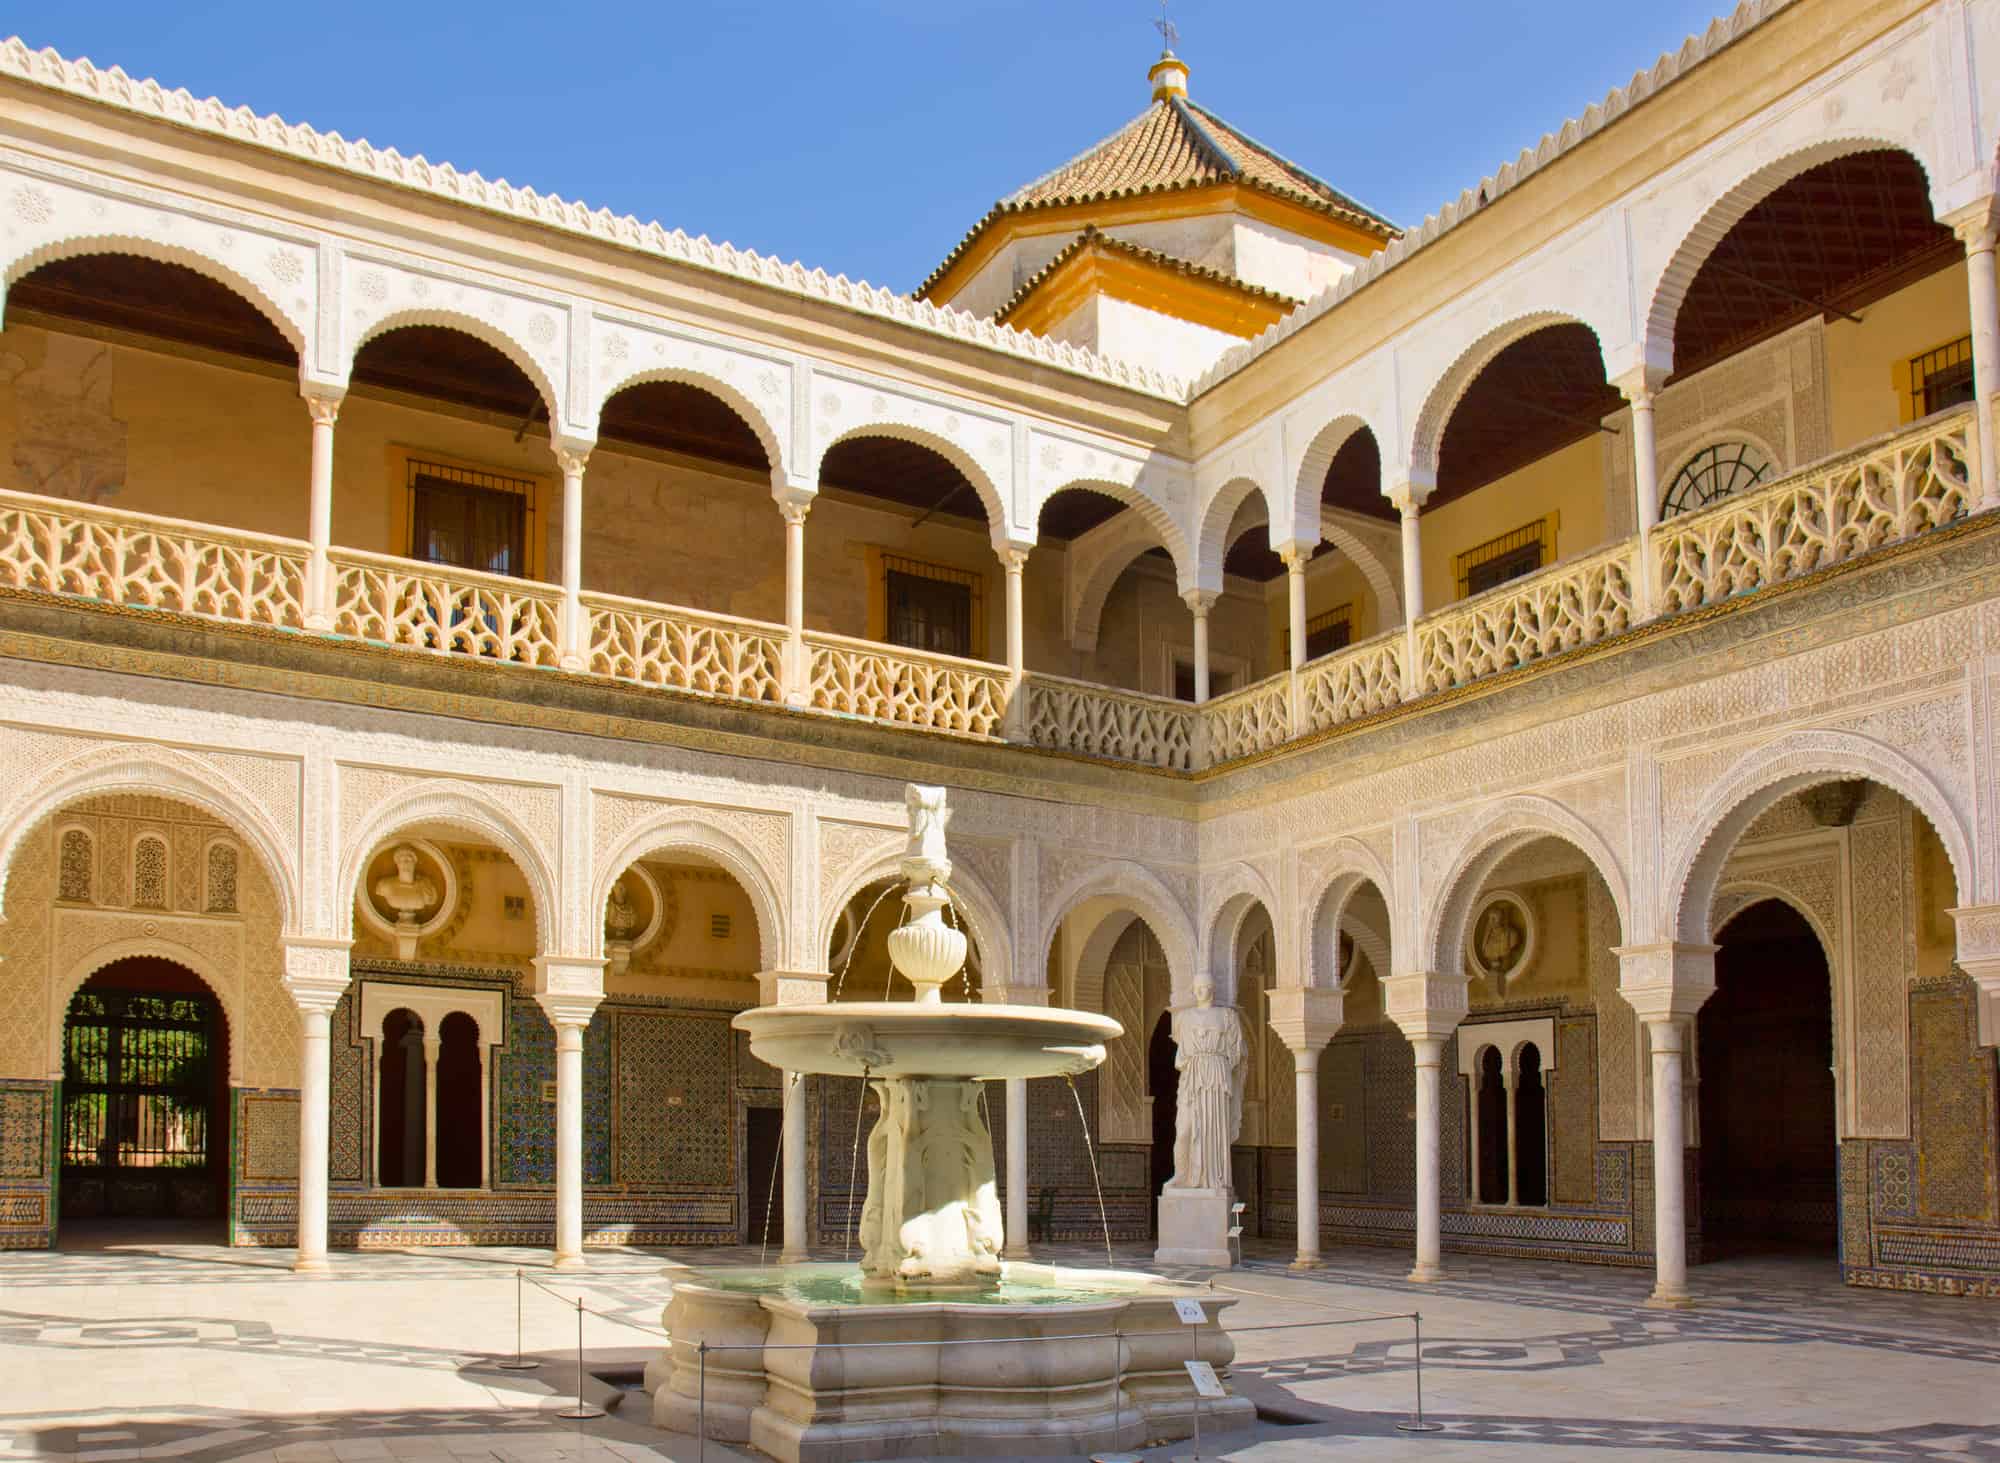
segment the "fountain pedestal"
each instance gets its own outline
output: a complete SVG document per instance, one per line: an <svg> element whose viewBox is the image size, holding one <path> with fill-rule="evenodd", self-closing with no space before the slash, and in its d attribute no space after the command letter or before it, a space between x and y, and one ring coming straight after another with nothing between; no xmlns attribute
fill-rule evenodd
<svg viewBox="0 0 2000 1463"><path fill-rule="evenodd" d="M999 1284L1003 1227L994 1172L992 1138L983 1102L983 1084L973 1080L916 1078L871 1081L880 1112L868 1141L869 1187L860 1225L864 1290L915 1289L937 1293L983 1288Z"/></svg>

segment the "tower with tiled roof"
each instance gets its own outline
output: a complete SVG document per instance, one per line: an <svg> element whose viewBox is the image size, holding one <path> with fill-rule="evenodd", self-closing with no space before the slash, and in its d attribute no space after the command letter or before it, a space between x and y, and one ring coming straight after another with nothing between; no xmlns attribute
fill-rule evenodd
<svg viewBox="0 0 2000 1463"><path fill-rule="evenodd" d="M1398 236L1394 223L1188 99L1188 65L1169 50L1148 71L1151 100L1145 111L1100 143L1002 199L975 225L916 292L920 298L1181 376L1196 374L1235 342L1258 334Z"/></svg>

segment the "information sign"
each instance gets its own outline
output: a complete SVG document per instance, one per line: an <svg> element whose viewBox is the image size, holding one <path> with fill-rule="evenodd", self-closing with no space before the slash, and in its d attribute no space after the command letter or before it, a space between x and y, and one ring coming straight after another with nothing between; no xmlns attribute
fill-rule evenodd
<svg viewBox="0 0 2000 1463"><path fill-rule="evenodd" d="M1174 1307L1179 1320L1185 1324L1200 1325L1206 1323L1206 1317L1199 1300L1190 1298L1177 1298L1174 1302Z"/></svg>
<svg viewBox="0 0 2000 1463"><path fill-rule="evenodd" d="M1198 1395L1204 1398L1217 1399L1226 1398L1227 1393L1210 1363L1197 1360L1187 1360L1184 1365Z"/></svg>

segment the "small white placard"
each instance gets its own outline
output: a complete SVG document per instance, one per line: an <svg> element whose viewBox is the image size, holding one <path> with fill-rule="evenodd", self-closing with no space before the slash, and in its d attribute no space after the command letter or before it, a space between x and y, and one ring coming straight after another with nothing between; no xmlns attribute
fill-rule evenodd
<svg viewBox="0 0 2000 1463"><path fill-rule="evenodd" d="M1199 1300L1188 1298L1179 1298L1174 1301L1174 1307L1179 1320L1185 1324L1200 1325L1206 1323L1206 1317Z"/></svg>
<svg viewBox="0 0 2000 1463"><path fill-rule="evenodd" d="M1204 1398L1217 1399L1226 1398L1227 1393L1210 1363L1197 1360L1187 1360L1184 1365L1198 1395Z"/></svg>

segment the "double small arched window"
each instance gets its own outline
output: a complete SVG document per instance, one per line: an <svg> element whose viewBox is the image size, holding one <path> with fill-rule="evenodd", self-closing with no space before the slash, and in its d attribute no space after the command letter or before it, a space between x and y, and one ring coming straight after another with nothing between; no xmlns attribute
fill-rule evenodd
<svg viewBox="0 0 2000 1463"><path fill-rule="evenodd" d="M1496 1045L1482 1047L1475 1060L1470 1152L1471 1194L1474 1203L1539 1207L1548 1204L1547 1105L1542 1056L1536 1042L1526 1040L1505 1055Z"/></svg>

